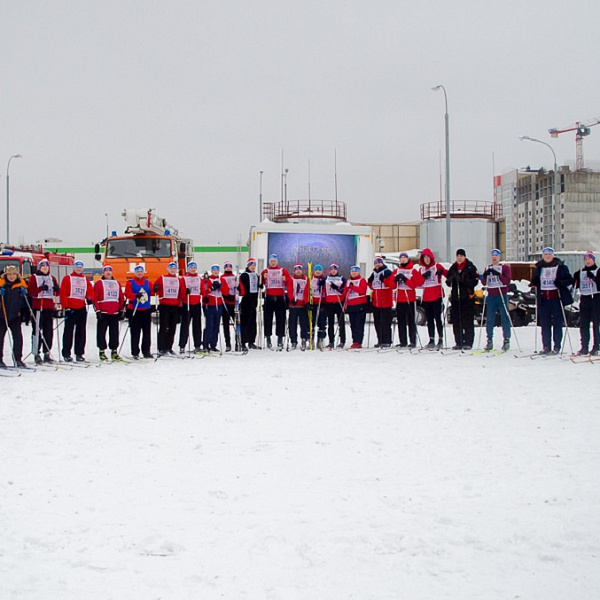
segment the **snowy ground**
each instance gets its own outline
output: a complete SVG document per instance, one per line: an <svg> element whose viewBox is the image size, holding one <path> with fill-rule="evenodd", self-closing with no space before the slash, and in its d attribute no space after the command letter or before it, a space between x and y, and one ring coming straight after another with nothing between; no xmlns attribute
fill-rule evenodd
<svg viewBox="0 0 600 600"><path fill-rule="evenodd" d="M599 364L576 365L560 359L515 359L512 353L498 357L427 354L256 351L244 357L211 358L25 374L18 379L1 379L0 426L2 469L0 480L0 599L122 600L243 599L534 599L590 599L599 597L600 463ZM517 330L523 349L533 350L534 328ZM96 359L91 329L87 356Z"/></svg>

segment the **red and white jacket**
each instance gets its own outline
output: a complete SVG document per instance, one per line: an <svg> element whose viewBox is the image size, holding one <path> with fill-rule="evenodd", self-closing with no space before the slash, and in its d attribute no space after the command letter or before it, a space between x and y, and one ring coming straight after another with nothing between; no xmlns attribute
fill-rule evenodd
<svg viewBox="0 0 600 600"><path fill-rule="evenodd" d="M421 253L419 270L420 274L423 278L423 283L419 286L423 288L423 293L422 302L430 302L442 298L443 292L441 281L442 281L442 275L446 276L448 272L443 266L436 263L433 253L429 248L425 248ZM429 265L425 265L424 256L428 256L431 260ZM429 278L424 276L426 272L430 273ZM438 269L440 273L438 276Z"/></svg>
<svg viewBox="0 0 600 600"><path fill-rule="evenodd" d="M335 276L329 275L325 278L325 285L324 289L325 293L325 302L329 304L337 304L342 302L343 298L346 280L339 274ZM332 285L336 286L340 289L335 290Z"/></svg>
<svg viewBox="0 0 600 600"><path fill-rule="evenodd" d="M307 276L303 275L299 277L294 276L287 280L287 291L290 307L305 307L309 302L309 288Z"/></svg>
<svg viewBox="0 0 600 600"><path fill-rule="evenodd" d="M224 298L224 302L229 306L235 306L235 296L237 292L238 288L238 278L236 274L232 272L226 271L221 275L221 280L225 280L227 284L228 292L223 294Z"/></svg>
<svg viewBox="0 0 600 600"><path fill-rule="evenodd" d="M393 304L393 289L395 286L394 278L389 269L385 265L380 269L375 269L369 279L369 287L373 290L372 297L372 303L374 308L391 308ZM388 271L389 275L385 278L385 272Z"/></svg>
<svg viewBox="0 0 600 600"><path fill-rule="evenodd" d="M109 315L113 315L121 312L124 308L125 302L124 295L119 282L113 279L102 279L96 281L93 287L94 291L94 306L97 311Z"/></svg>
<svg viewBox="0 0 600 600"><path fill-rule="evenodd" d="M288 271L280 266L274 267L269 266L268 268L263 270L261 276L262 280L267 296L278 297L283 297L286 289L287 282L290 278Z"/></svg>
<svg viewBox="0 0 600 600"><path fill-rule="evenodd" d="M201 280L202 282L201 276L197 273L193 275L188 273L182 277L184 297L183 303L186 305L195 306L201 303ZM187 294L187 290L191 290L189 294Z"/></svg>
<svg viewBox="0 0 600 600"><path fill-rule="evenodd" d="M33 310L51 310L55 308L55 297L58 297L59 291L58 283L55 277L49 274L44 276L42 273L32 274L28 282L28 293L31 300ZM41 289L45 286L46 289Z"/></svg>
<svg viewBox="0 0 600 600"><path fill-rule="evenodd" d="M202 278L201 291L203 298L203 304L210 306L220 306L224 304L223 296L228 295L229 291L227 281L221 276L213 276L212 274L207 278ZM219 281L222 286L218 289L213 289L212 285L214 281Z"/></svg>
<svg viewBox="0 0 600 600"><path fill-rule="evenodd" d="M419 269L409 260L405 265L400 265L393 271L394 281L398 274L402 274L407 278L407 282L398 281L396 285L396 302L401 304L412 303L416 301L416 295L415 288L419 287L424 281Z"/></svg>
<svg viewBox="0 0 600 600"><path fill-rule="evenodd" d="M344 302L346 306L352 306L366 304L368 300L367 296L368 286L367 281L361 276L348 279L344 291Z"/></svg>
<svg viewBox="0 0 600 600"><path fill-rule="evenodd" d="M324 302L325 294L325 275L319 276L321 277L313 276L310 285L311 286L310 293L311 300L313 306L317 306Z"/></svg>
<svg viewBox="0 0 600 600"><path fill-rule="evenodd" d="M154 282L152 290L158 296L160 305L180 307L186 301L185 285L182 278L178 276L162 275Z"/></svg>
<svg viewBox="0 0 600 600"><path fill-rule="evenodd" d="M62 278L60 289L60 298L61 304L64 309L78 309L85 308L87 299L93 300L94 294L93 287L87 278L83 275L78 275L74 272Z"/></svg>

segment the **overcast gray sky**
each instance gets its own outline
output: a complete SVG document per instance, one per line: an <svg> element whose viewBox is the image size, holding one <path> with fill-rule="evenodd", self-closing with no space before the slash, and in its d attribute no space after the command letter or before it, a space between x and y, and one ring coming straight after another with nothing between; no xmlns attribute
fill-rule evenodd
<svg viewBox="0 0 600 600"><path fill-rule="evenodd" d="M10 166L11 241L32 241L51 236L75 243L99 241L105 234L107 212L111 229L122 230L121 210L125 207L154 207L198 244L243 240L258 217L259 170L264 170L264 201L279 200L281 149L285 149L289 199L307 198L307 164L311 161L313 198L334 198L334 152L337 148L339 200L346 201L352 221L400 222L418 219L419 204L440 198L440 153L444 146L444 97L429 88L442 83L448 91L451 132L451 198L492 200L492 154L497 173L524 165L552 167L551 151L541 145L517 140L522 133L552 143L560 162L576 158L572 132L553 140L546 130L600 115L600 3L596 1L473 1L337 0L307 1L150 0L2 1L0 27L0 182L5 190L6 163L12 154L24 154ZM600 125L584 142L586 159L600 159ZM4 239L5 219L2 215L0 239Z"/></svg>

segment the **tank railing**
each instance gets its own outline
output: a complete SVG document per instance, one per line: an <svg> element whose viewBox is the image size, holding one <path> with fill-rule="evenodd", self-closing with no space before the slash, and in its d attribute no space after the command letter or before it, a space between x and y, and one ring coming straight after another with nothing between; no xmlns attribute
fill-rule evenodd
<svg viewBox="0 0 600 600"><path fill-rule="evenodd" d="M465 200L463 201L454 201L450 203L450 214L452 218L485 217L492 219L498 219L502 217L502 207L500 203L484 201L479 201ZM445 202L436 201L422 204L420 208L421 220L441 218L445 218L447 213Z"/></svg>
<svg viewBox="0 0 600 600"><path fill-rule="evenodd" d="M281 221L298 218L307 219L330 219L342 221L347 221L347 205L343 202L332 200L325 200L312 199L308 200L296 200L282 201L275 203L263 203L263 219L265 218L276 222Z"/></svg>

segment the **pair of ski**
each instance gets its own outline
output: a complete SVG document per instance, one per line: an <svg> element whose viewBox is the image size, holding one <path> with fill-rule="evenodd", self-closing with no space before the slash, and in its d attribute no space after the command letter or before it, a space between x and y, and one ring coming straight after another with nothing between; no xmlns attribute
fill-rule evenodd
<svg viewBox="0 0 600 600"><path fill-rule="evenodd" d="M600 363L600 355L592 355L588 354L584 355L577 354L573 354L569 356L570 361L576 364L592 363Z"/></svg>

